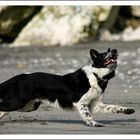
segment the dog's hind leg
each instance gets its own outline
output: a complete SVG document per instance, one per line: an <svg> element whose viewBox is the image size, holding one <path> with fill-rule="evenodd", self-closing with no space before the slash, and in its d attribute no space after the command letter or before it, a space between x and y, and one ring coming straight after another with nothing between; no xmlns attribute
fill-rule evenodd
<svg viewBox="0 0 140 140"><path fill-rule="evenodd" d="M11 99L6 99L1 102L0 103L0 111L5 112L13 111L17 111L19 109L24 106L24 103L20 101L16 98L9 98Z"/></svg>
<svg viewBox="0 0 140 140"><path fill-rule="evenodd" d="M8 114L8 112L0 112L0 119L4 117L4 116ZM0 103L1 102L4 100L0 99Z"/></svg>
<svg viewBox="0 0 140 140"><path fill-rule="evenodd" d="M0 119L4 117L6 115L8 115L8 112L0 112Z"/></svg>
<svg viewBox="0 0 140 140"><path fill-rule="evenodd" d="M20 109L17 110L20 112L29 112L37 110L42 102L39 100L35 100L37 99L33 100L30 100L25 106Z"/></svg>

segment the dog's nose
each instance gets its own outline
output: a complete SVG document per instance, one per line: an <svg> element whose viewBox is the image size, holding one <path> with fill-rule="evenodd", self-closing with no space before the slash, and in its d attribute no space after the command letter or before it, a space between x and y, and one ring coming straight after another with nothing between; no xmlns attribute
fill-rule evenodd
<svg viewBox="0 0 140 140"><path fill-rule="evenodd" d="M112 51L111 49L112 57L115 59L119 58L118 57L117 49L113 49Z"/></svg>

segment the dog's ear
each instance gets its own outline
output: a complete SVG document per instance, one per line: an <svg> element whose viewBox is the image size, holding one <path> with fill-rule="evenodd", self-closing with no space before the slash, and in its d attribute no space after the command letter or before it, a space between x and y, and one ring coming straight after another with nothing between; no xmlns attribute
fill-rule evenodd
<svg viewBox="0 0 140 140"><path fill-rule="evenodd" d="M108 54L111 50L109 47L107 50L107 52Z"/></svg>
<svg viewBox="0 0 140 140"><path fill-rule="evenodd" d="M94 50L95 49L90 49L90 55L92 60L95 60L98 56L99 55L98 51Z"/></svg>

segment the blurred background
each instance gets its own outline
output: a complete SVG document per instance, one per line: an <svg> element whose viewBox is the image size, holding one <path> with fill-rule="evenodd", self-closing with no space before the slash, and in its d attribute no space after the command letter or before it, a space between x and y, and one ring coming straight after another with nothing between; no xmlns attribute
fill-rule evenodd
<svg viewBox="0 0 140 140"><path fill-rule="evenodd" d="M53 45L66 46L70 46L75 43L93 41L129 41L140 40L140 6L0 6L0 44L10 43L10 46L15 47L36 45L55 46Z"/></svg>

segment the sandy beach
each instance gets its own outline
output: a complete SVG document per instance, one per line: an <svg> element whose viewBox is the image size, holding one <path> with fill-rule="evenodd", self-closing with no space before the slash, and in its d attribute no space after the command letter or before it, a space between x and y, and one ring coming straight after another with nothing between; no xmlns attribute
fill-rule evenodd
<svg viewBox="0 0 140 140"><path fill-rule="evenodd" d="M0 120L0 134L140 134L140 69L140 41L133 42L125 42L127 43L119 42L93 42L82 44L78 44L71 47L50 47L36 46L17 48L10 48L5 46L1 46L0 57L0 83L10 78L15 75L22 73L26 73L37 72L37 71L54 73L59 74L65 74L76 70L79 68L90 64L89 49L92 48L102 51L106 50L108 47L113 48L117 48L119 53L118 66L116 72L116 77L110 81L107 89L104 96L104 102L111 104L117 104L134 108L136 112L132 115L116 114L95 114L95 120L105 124L105 127L98 128L94 127L90 127L86 126L76 111L64 111L48 107L45 105L45 101L37 111L28 113L12 112Z"/></svg>

